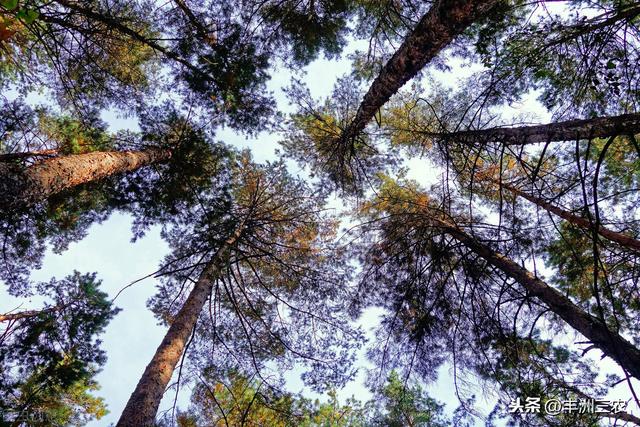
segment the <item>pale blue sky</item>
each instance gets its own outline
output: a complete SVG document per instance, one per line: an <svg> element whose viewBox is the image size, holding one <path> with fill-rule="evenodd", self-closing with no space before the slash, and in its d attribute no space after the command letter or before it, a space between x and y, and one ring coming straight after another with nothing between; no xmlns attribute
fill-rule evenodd
<svg viewBox="0 0 640 427"><path fill-rule="evenodd" d="M41 269L32 274L33 279L45 281L54 276L62 278L76 269L82 272L96 271L102 282L102 290L114 297L124 286L156 270L168 251L167 245L160 237L159 227L151 228L143 238L131 244L131 219L127 214L116 213L103 223L92 225L85 239L70 244L68 250L58 255L48 249ZM101 420L92 422L89 426L105 426L116 421L145 367L150 360L166 331L165 327L160 327L145 303L155 292L155 279L147 278L124 291L115 302L122 310L111 322L101 338L108 357L107 362L96 378L102 388L97 394L106 400L110 413ZM323 98L330 94L335 80L350 71L350 62L343 56L342 61L318 59L307 67L305 80L314 98ZM250 148L256 161L275 160L280 135L264 133L255 138L249 139L228 129L221 129L216 134L216 139L240 148ZM269 83L269 90L274 92L281 112L293 112L281 90L290 84L291 74L287 72L276 72ZM423 183L432 183L435 177L434 169L425 167L425 160L415 159L408 162L411 177ZM360 371L358 379L339 392L341 399L353 396L364 401L372 396L363 385L364 371ZM0 313L12 310L22 303L24 308L32 308L40 303L37 298L26 301L11 297L0 287ZM136 123L107 112L103 117L112 130L137 128ZM441 401L453 401L455 397L445 378L434 390L434 395ZM312 396L299 379L300 370L287 375L290 390ZM366 329L374 327L376 312L368 312L360 323ZM184 408L188 405L190 394L188 388L180 392L178 403ZM166 392L160 411L173 405L174 392ZM368 368L363 349L360 353L359 364ZM351 44L346 54L364 45ZM294 173L304 173L293 163Z"/></svg>
<svg viewBox="0 0 640 427"><path fill-rule="evenodd" d="M115 214L102 224L94 224L85 239L70 245L69 249L59 256L47 251L42 269L33 274L35 280L47 280L53 276L62 278L76 269L82 272L96 271L103 282L102 288L112 296L129 283L156 270L167 253L167 245L160 237L158 227L150 229L146 236L135 243L130 243L131 220L127 215ZM104 426L116 421L134 387L165 333L165 328L157 325L157 321L146 307L146 300L155 293L155 279L150 278L137 283L120 295L115 304L123 310L112 320L102 338L109 359L97 379L102 387L98 394L106 399L111 414L101 420L91 423L90 426ZM345 59L339 61L319 59L307 67L306 81L314 97L319 98L329 95L336 79L349 71L349 61ZM279 135L260 134L258 138L249 140L229 130L217 132L216 138L234 146L251 148L256 161L274 160ZM448 411L458 406L449 369L446 365L440 371L441 375L438 382L428 387L433 397L448 404ZM434 182L437 171L422 159L413 159L407 162L410 177L425 184ZM504 113L509 114L533 113L542 122L550 118L535 100L535 95ZM275 73L269 85L276 95L281 111L290 111L280 89L291 81L289 72ZM6 295L4 288L0 286L0 313L13 309L22 302L24 308L32 308L37 301L19 301ZM358 380L340 392L341 399L352 395L361 400L370 399L370 393L363 387L361 374ZM451 86L468 71L455 67L452 73L433 72L434 77ZM115 129L133 126L131 122L108 115L104 116ZM366 328L374 326L377 313L369 312L360 323ZM302 391L300 382L294 375L288 376L292 392ZM160 409L171 407L174 395L168 391ZM178 401L183 408L188 404L189 390L183 390ZM365 45L352 43L346 53ZM362 355L358 362L363 366L368 366ZM479 402L481 407L488 408L487 404Z"/></svg>

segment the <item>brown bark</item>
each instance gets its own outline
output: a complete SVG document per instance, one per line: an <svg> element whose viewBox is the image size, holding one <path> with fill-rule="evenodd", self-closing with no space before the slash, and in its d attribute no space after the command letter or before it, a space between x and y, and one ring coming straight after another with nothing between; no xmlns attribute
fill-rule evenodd
<svg viewBox="0 0 640 427"><path fill-rule="evenodd" d="M44 200L52 195L81 184L96 181L120 173L132 171L144 166L169 160L172 153L170 149L158 149L154 148L142 151L96 152L84 154L63 156L44 160L25 169L2 169L0 175L0 196L2 203L2 208L9 209L20 207L27 207Z"/></svg>
<svg viewBox="0 0 640 427"><path fill-rule="evenodd" d="M564 320L567 324L587 338L607 356L616 361L623 369L636 378L640 379L640 350L631 343L617 333L611 330L599 319L591 315L575 304L567 297L521 266L502 254L493 250L480 242L456 226L442 219L431 217L432 223L456 239L485 260L521 285L528 293L543 302L551 311Z"/></svg>
<svg viewBox="0 0 640 427"><path fill-rule="evenodd" d="M509 184L503 182L498 184L516 195L524 198L542 208L562 218L568 222L580 228L587 230L593 230L594 226L588 219L578 216L557 206L551 204L540 198L536 197L524 192ZM597 233L604 237L625 247L635 251L640 252L640 241L622 233L610 230L601 225L597 227Z"/></svg>
<svg viewBox="0 0 640 427"><path fill-rule="evenodd" d="M539 125L516 127L498 127L487 129L462 131L447 133L439 133L421 132L421 134L445 140L452 140L457 139L468 143L477 142L499 142L509 145L520 145L556 141L574 141L582 139L601 138L619 135L634 135L640 133L640 114L626 114L612 117L601 117L590 119L575 120Z"/></svg>
<svg viewBox="0 0 640 427"><path fill-rule="evenodd" d="M407 82L412 78L444 48L474 22L483 17L497 2L496 0L437 0L428 11L383 68L379 75L373 82L361 103L354 119L343 132L340 140L348 142L354 139L365 127L379 109Z"/></svg>
<svg viewBox="0 0 640 427"><path fill-rule="evenodd" d="M233 236L227 240L210 261L201 274L184 304L173 320L170 327L151 361L146 368L143 374L123 411L116 427L154 427L155 419L162 397L195 326L196 322L205 303L210 295L216 278L219 273L220 265L226 257L229 249L238 239L244 227L244 222L236 230Z"/></svg>

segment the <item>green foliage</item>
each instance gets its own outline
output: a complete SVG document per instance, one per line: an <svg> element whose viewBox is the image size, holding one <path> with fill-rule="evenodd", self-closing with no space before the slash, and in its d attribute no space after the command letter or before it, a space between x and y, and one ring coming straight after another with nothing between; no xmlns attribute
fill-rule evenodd
<svg viewBox="0 0 640 427"><path fill-rule="evenodd" d="M24 9L17 12L16 17L22 21L26 24L32 24L37 19L39 15L37 11L34 10Z"/></svg>
<svg viewBox="0 0 640 427"><path fill-rule="evenodd" d="M637 90L622 91L637 79L636 70L631 64L636 61L637 49L627 49L628 44L636 42L638 34L633 24L638 20L638 5L612 4L602 4L596 17L589 19L578 12L562 16L550 15L535 22L517 26L512 22L506 27L500 29L501 37L481 35L476 48L486 66L490 67L492 76L490 91L496 91L502 100L516 99L533 88L541 92L540 99L547 109L565 114L569 111L588 117L633 109L637 106ZM508 14L513 13L505 9Z"/></svg>
<svg viewBox="0 0 640 427"><path fill-rule="evenodd" d="M119 311L107 300L107 294L99 290L100 283L94 274L81 274L76 272L62 280L53 280L38 285L38 294L52 298L52 303L47 303L40 312L9 324L0 347L0 390L0 412L27 419L43 419L46 425L83 425L90 419L105 415L104 402L88 393L97 389L93 377L106 359L97 335L101 334L110 320Z"/></svg>
<svg viewBox="0 0 640 427"><path fill-rule="evenodd" d="M166 105L148 111L141 119L139 132L107 133L101 121L86 124L42 111L23 110L12 111L5 125L8 145L18 152L30 149L34 143L45 141L49 144L39 148L55 147L59 155L78 154L100 150L145 150L153 147L172 150L171 161L118 176L78 186L50 197L47 201L22 212L3 212L0 225L6 256L0 264L0 274L14 294L30 293L29 275L31 270L39 266L48 242L56 253L64 251L71 242L82 239L91 225L105 220L116 210L129 213L134 217L133 232L134 238L140 238L150 226L165 221L178 213L199 205L198 192L209 187L230 160L230 153L224 145L212 141L212 136L197 123L188 120L177 111ZM11 161L18 168L26 167L34 159L27 158ZM32 125L26 134L20 130Z"/></svg>
<svg viewBox="0 0 640 427"><path fill-rule="evenodd" d="M43 112L40 112L39 123L43 136L48 139L54 141L54 143L59 155L82 154L97 151L107 151L113 148L113 140L106 131L106 125L96 118L94 123L81 122L69 116L50 116Z"/></svg>
<svg viewBox="0 0 640 427"><path fill-rule="evenodd" d="M439 127L438 118L433 115L431 109L434 105L442 101L442 97L437 95L430 97L428 106L414 95L422 90L418 87L413 87L411 91L400 93L387 103L381 113L381 127L388 132L387 138L392 149L409 148L413 153L423 152L434 148L428 137L420 137L420 133L433 132L437 131Z"/></svg>
<svg viewBox="0 0 640 427"><path fill-rule="evenodd" d="M25 4L9 16L15 20L14 34L0 51L0 82L22 92L39 91L47 87L61 105L83 114L93 109L115 104L129 108L133 106L131 102L149 88L150 65L153 59L153 49L138 40L131 40L113 30L109 22L126 22L130 30L149 38L155 35L140 6L113 2L96 2L71 9L62 8L58 5L34 0Z"/></svg>
<svg viewBox="0 0 640 427"><path fill-rule="evenodd" d="M194 389L191 399L191 411L178 416L178 425L187 426L211 425L215 426L234 425L283 427L288 426L299 425L304 415L295 411L304 408L296 408L298 405L293 396L289 395L277 396L259 382L242 376L236 373L230 373L227 379L211 384L199 382Z"/></svg>
<svg viewBox="0 0 640 427"><path fill-rule="evenodd" d="M114 136L107 131L107 125L98 116L96 111L79 118L75 117L68 113L61 113L55 112L50 108L42 106L33 107L24 102L24 98L19 98L14 101L4 101L2 106L0 120L0 132L2 132L2 141L0 147L0 154L18 154L25 152L51 150L50 154L44 158L55 155L83 154L98 151L107 151L115 149ZM11 163L23 167L33 162L33 157L28 156L23 158L15 158ZM3 162L10 163L4 159Z"/></svg>
<svg viewBox="0 0 640 427"><path fill-rule="evenodd" d="M284 35L283 45L290 44L294 62L298 64L307 64L317 57L321 50L328 57L333 57L340 53L346 42L345 37L348 29L346 24L350 14L352 0L342 0L296 1L288 0L283 2L268 2L261 12L266 22L277 27Z"/></svg>
<svg viewBox="0 0 640 427"><path fill-rule="evenodd" d="M94 397L91 393L99 390L98 384L91 380L80 380L66 387L56 386L50 387L44 395L39 389L40 385L36 382L27 381L20 389L20 393L27 396L33 396L29 408L19 412L5 408L5 418L6 422L18 420L24 420L30 426L53 426L57 427L78 426L83 426L94 420L99 420L108 413L104 399L100 397Z"/></svg>
<svg viewBox="0 0 640 427"><path fill-rule="evenodd" d="M370 425L375 426L400 427L409 425L413 426L434 427L443 427L449 425L449 421L443 415L443 405L432 398L418 385L410 387L400 377L396 371L392 371L379 395L380 403L376 402L376 413Z"/></svg>
<svg viewBox="0 0 640 427"><path fill-rule="evenodd" d="M0 3L0 59L10 50L5 45L12 42L24 32L25 26L33 23L37 19L39 15L37 11L19 4L19 0L2 0Z"/></svg>
<svg viewBox="0 0 640 427"><path fill-rule="evenodd" d="M183 77L189 89L199 95L202 105L213 111L224 115L225 119L232 127L245 130L258 129L264 129L265 123L264 118L269 114L273 107L273 102L267 97L260 95L265 89L265 83L268 78L266 70L269 64L269 55L265 52L260 51L259 47L251 41L247 43L242 37L242 29L235 24L226 30L224 35L221 34L208 52L199 54L197 71L190 69L186 71ZM196 46L182 46L183 50L191 49Z"/></svg>
<svg viewBox="0 0 640 427"><path fill-rule="evenodd" d="M368 402L364 404L352 397L346 400L344 406L339 402L335 391L330 390L327 394L329 400L321 403L317 400L313 402L307 400L301 399L299 404L305 404L308 406L304 410L305 413L299 425L302 427L363 427L367 425L367 412L372 403Z"/></svg>
<svg viewBox="0 0 640 427"><path fill-rule="evenodd" d="M195 280L209 260L216 262L220 269L214 278L211 304L217 308L212 312L206 310L202 313L190 349L190 364L213 366L221 372L234 369L246 376L273 369L280 373L294 362L307 364L303 377L306 383L317 389L342 384L351 377L354 352L361 344L361 333L350 326L345 310L350 290L343 286L351 271L339 252L331 244L338 223L323 211L324 198L311 190L303 181L287 173L284 162L262 165L255 164L248 153L237 153L229 167L197 195L201 205L190 211L182 210L165 224L164 235L172 251L160 269L163 279L149 305L162 322L170 322L184 299L183 280ZM235 235L235 242L219 258L215 257L221 245ZM280 314L283 305L288 313L285 317ZM306 339L313 329L314 341ZM325 301L320 307L314 302Z"/></svg>
<svg viewBox="0 0 640 427"><path fill-rule="evenodd" d="M357 79L370 80L376 77L380 69L393 55L406 36L426 13L431 6L432 2L417 2L410 0L353 0L353 6L356 17L353 34L356 38L368 41L368 49L364 51L356 51L352 58L354 63L353 67Z"/></svg>
<svg viewBox="0 0 640 427"><path fill-rule="evenodd" d="M306 399L299 395L277 392L260 380L248 378L231 372L222 380L216 381L212 378L200 379L193 392L189 411L179 414L177 421L178 425L183 427L236 425L286 427L366 427L380 426L391 427L397 426L444 427L450 423L443 415L443 406L430 397L418 385L409 386L393 371L388 378L384 387L376 391L375 398L364 403L354 398L347 399L344 404L340 403L335 391L329 390L324 401Z"/></svg>
<svg viewBox="0 0 640 427"><path fill-rule="evenodd" d="M117 206L133 215L135 219L133 229L135 238L141 237L151 224L170 222L170 218L201 204L199 193L208 191L216 180L223 178L233 156L229 147L214 141L212 135L204 129L199 123L189 120L167 104L156 108L151 108L141 116L139 134L133 136L135 141L144 147L157 147L172 150L171 161L155 165L152 170L140 170L121 178L113 194Z"/></svg>
<svg viewBox="0 0 640 427"><path fill-rule="evenodd" d="M341 135L356 113L359 103L361 93L352 78L346 77L338 81L333 90L333 96L328 98L323 105L317 105L311 98L308 90L297 83L290 89L288 95L298 106L299 110L292 115L282 144L286 156L296 160L308 167L312 178L318 178L318 187L324 191L339 190L347 194L361 194L364 190L364 186L375 181L377 173L395 165L396 161L393 155L379 151L369 136L362 134L349 141L342 140Z"/></svg>
<svg viewBox="0 0 640 427"><path fill-rule="evenodd" d="M8 10L12 10L17 8L18 4L18 0L3 0L0 6Z"/></svg>
<svg viewBox="0 0 640 427"><path fill-rule="evenodd" d="M640 185L640 140L637 135L619 135L609 144L607 139L594 139L589 145L590 155L595 159L603 157L603 163L599 177L600 179L599 186L604 197L611 195L614 203L624 204L626 201L625 193ZM606 146L607 151L603 153Z"/></svg>
<svg viewBox="0 0 640 427"><path fill-rule="evenodd" d="M606 393L606 387L599 385L596 379L597 374L590 364L580 360L579 356L566 347L553 345L550 340L544 340L539 337L540 331L536 330L528 337L506 336L496 336L491 339L490 351L486 357L478 357L478 370L484 379L498 384L503 395L496 408L503 417L511 417L513 425L551 426L600 426L598 414L570 412L555 414L549 414L544 411L536 413L508 413L506 408L511 399L531 397L539 398L543 409L546 402L553 399L561 401L587 399Z"/></svg>
<svg viewBox="0 0 640 427"><path fill-rule="evenodd" d="M587 231L562 223L559 229L558 237L549 244L546 253L548 265L556 270L553 280L559 288L568 293L585 305L594 316L601 317L614 329L622 328L635 337L640 333L636 320L640 312L640 298L638 297L635 282L639 274L635 259L602 246L598 248L599 254L594 257L593 235ZM594 283L599 289L596 294ZM598 263L595 268L594 259Z"/></svg>
<svg viewBox="0 0 640 427"><path fill-rule="evenodd" d="M93 377L105 359L96 337L115 313L93 276L76 274L62 281L33 286L27 275L39 265L48 243L59 252L116 209L134 215L134 239L157 223L172 250L159 271L161 280L149 306L162 322L171 323L191 284L234 232L241 229L232 247L221 255L209 303L200 317L186 359L191 372L204 372L196 386L190 411L179 416L178 425L372 426L465 424L466 402L450 421L443 416L443 407L419 386L402 380L408 372L433 381L441 364L454 362L457 373L479 377L500 398L494 417L508 418L504 404L511 396L538 395L545 399L604 395L615 381L598 386L575 384L577 379L595 384L599 378L575 349L553 342L567 333L557 317L451 234L457 228L539 275L551 269L549 283L616 332L637 342L639 311L637 254L566 223L492 184L498 176L513 181L545 200L637 237L638 140L624 129L613 140L559 141L539 149L503 146L499 141L477 141L442 137L434 134L488 127L496 123L496 108L537 90L545 107L560 118L638 111L638 4L630 1L569 2L568 14L540 13L541 2L503 1L455 42L450 51L485 68L452 90L436 85L426 95L419 84L389 101L366 131L347 140L341 137L358 110L365 90L359 85L373 78L433 3L408 0L188 1L157 4L144 1L1 1L0 6L0 88L23 96L40 91L55 105L47 109L30 107L23 99L3 101L0 129L2 155L55 148L58 156L110 150L170 149L171 161L64 192L27 212L9 213L0 220L3 253L2 276L13 295L48 295L56 302L39 314L14 323L0 350L0 408L26 415L46 414L46 425L81 425L105 414L104 402L92 395L97 387ZM369 42L367 51L353 54L353 75L339 80L326 102L314 102L306 89L296 83L288 93L298 108L289 121L281 142L286 156L300 162L317 180L315 190L288 172L284 161L258 166L249 156L214 141L212 129L225 125L249 134L274 127L275 100L266 88L270 77L284 68L294 72L320 56L338 58L350 36ZM280 374L297 362L308 364L303 380L317 390L339 386L353 377L352 362L363 335L352 327L351 316L371 306L386 309L369 357L388 377L373 402L338 401L335 391L322 403L275 391L259 379L266 372ZM439 185L427 191L413 181L387 176L401 160L399 149L412 158L425 152L445 172ZM325 196L333 190L356 196L357 235L344 248L335 245L340 219L327 214ZM526 425L598 425L594 416L512 417L509 422ZM109 132L99 117L109 106L138 119L140 131ZM0 163L2 171L27 167L51 154L38 154ZM359 292L355 297L350 286L353 269L358 271ZM444 61L433 61L437 69L448 70Z"/></svg>

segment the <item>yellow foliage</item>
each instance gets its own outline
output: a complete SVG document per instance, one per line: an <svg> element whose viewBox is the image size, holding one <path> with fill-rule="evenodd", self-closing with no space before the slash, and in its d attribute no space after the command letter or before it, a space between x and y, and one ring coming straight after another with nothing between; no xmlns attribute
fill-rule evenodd
<svg viewBox="0 0 640 427"><path fill-rule="evenodd" d="M335 117L325 113L316 113L312 115L302 116L298 118L299 122L298 124L300 128L310 139L313 143L315 148L318 152L323 153L330 151L332 142L342 134L342 130L339 125Z"/></svg>
<svg viewBox="0 0 640 427"><path fill-rule="evenodd" d="M374 216L382 214L392 214L412 212L420 212L428 208L430 204L430 197L422 190L417 182L411 180L403 181L400 183L387 176L380 176L382 182L376 196L372 199L363 203L360 214L367 216Z"/></svg>

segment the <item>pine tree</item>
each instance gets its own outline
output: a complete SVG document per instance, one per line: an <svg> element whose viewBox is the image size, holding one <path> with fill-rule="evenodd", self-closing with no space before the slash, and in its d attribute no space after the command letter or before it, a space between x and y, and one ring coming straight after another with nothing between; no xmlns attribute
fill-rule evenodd
<svg viewBox="0 0 640 427"><path fill-rule="evenodd" d="M495 1L468 2L462 1L436 1L425 15L384 67L374 81L363 99L354 119L344 130L341 136L341 140L348 144L361 132L379 109L408 81L412 78L430 61L459 34L475 21L482 17L495 5Z"/></svg>
<svg viewBox="0 0 640 427"><path fill-rule="evenodd" d="M610 312L603 318L594 301L591 287L582 288L586 296L561 284L557 278L552 278L559 290L544 282L540 276L527 270L509 258L528 259L528 244L514 239L525 239L524 234L500 241L500 235L509 236L509 228L498 234L495 226L484 223L481 229L478 213L471 222L464 212L467 207L453 201L440 202L411 182L399 184L388 178L374 198L361 207L363 225L357 249L363 263L360 304L385 306L389 313L380 326L378 338L381 343L370 353L378 368L384 371L397 367L429 379L434 378L437 368L444 362L453 362L456 376L461 381L469 381L469 376L478 375L490 384L496 382L513 392L513 378L523 380L516 390L525 395L551 398L555 392L575 395L576 391L561 384L564 377L569 382L572 374L584 379L598 374L590 371L590 365L571 349L550 350L548 346L563 334L558 333L560 320L588 339L589 349L596 348L618 363L624 375L634 376L638 348L633 344L637 331L633 321L627 322L625 313L621 310L617 324ZM525 350L532 338L514 344L514 334L528 333L539 340L539 324L554 325L552 330L546 329L545 334L550 340L537 349ZM532 380L528 390L525 378L534 367L536 377L550 373L542 379L556 390L535 388L540 380ZM625 299L623 287L608 296L616 308ZM548 265L567 262L567 254L558 253ZM557 372L549 358L554 354L560 358L556 363L567 363ZM579 393L601 395L602 389L591 391L586 386L577 388ZM560 425L571 425L577 421L568 417ZM543 357L532 369L532 357ZM501 376L509 366L514 365L508 377ZM502 246L511 255L507 256L498 250ZM571 284L577 283L567 274L566 281ZM547 358L538 355L542 351L551 353ZM518 346L523 346L522 352L514 352ZM514 416L503 411L500 416ZM527 351L534 351L535 355L527 356ZM562 415L552 422L562 421Z"/></svg>
<svg viewBox="0 0 640 427"><path fill-rule="evenodd" d="M174 251L160 271L168 270L168 284L151 303L154 311L170 324L169 330L138 384L120 418L119 425L153 425L160 400L193 333L195 358L201 352L221 373L230 368L260 371L265 360L291 357L310 360L314 366L307 381L321 383L342 381L349 371L350 348L358 345L358 334L350 331L341 317L333 318L330 302L340 294L335 287L341 281L343 265L322 246L333 231L335 224L321 214L321 197L309 193L305 185L287 174L282 163L263 167L253 164L247 155L242 155L229 173L229 181L216 183L208 190L200 194L201 211L196 218L191 211L180 214L189 218L175 218L177 226L168 235ZM176 314L167 296L180 288L179 284L199 270L199 277ZM297 329L310 322L314 325L318 342L312 345ZM301 323L296 326L288 324L278 313L278 307L284 303L291 319ZM326 307L310 307L316 293L327 299ZM210 312L200 314L208 299ZM220 360L211 360L212 355L221 351ZM238 366L244 358L248 366ZM214 317L213 310L222 318ZM345 345L342 351L335 350Z"/></svg>
<svg viewBox="0 0 640 427"><path fill-rule="evenodd" d="M164 338L142 376L121 415L118 426L154 426L156 413L165 390L182 355L188 340L192 333L201 310L211 293L215 282L228 257L229 248L235 244L245 229L244 223L240 223L235 230L217 251L214 257L207 262L199 278L179 312L172 320L171 325Z"/></svg>
<svg viewBox="0 0 640 427"><path fill-rule="evenodd" d="M37 295L50 297L53 303L46 303L44 308L26 313L8 313L1 317L4 328L0 345L0 387L2 391L0 399L0 412L7 422L13 420L19 423L23 420L36 425L84 425L89 419L102 417L106 412L104 401L91 395L98 387L93 377L107 360L97 337L104 329L112 317L119 311L106 299L107 295L99 289L100 283L94 274L81 274L76 272L62 280L53 279L49 282L38 284Z"/></svg>
<svg viewBox="0 0 640 427"><path fill-rule="evenodd" d="M14 160L4 166L16 172L9 177L21 177L29 171L35 173L50 162L57 164L76 158L85 159L92 156L123 157L159 153L168 153L171 161L157 162L147 167L138 167L126 173L112 174L90 182L80 183L81 175L51 173L47 175L54 181L53 189L60 190L46 199L37 200L42 197L41 188L35 188L36 203L26 206L11 193L3 194L9 200L3 206L0 224L5 256L0 266L0 275L13 294L20 294L29 287L29 272L40 265L46 244L51 244L55 252L63 252L70 242L83 238L91 224L103 221L115 210L127 212L134 216L133 232L135 237L140 237L152 224L160 222L198 202L194 192L207 185L218 172L229 153L225 147L212 141L211 135L199 128L197 124L186 119L170 108L150 109L140 122L140 133L121 132L114 135L104 131L99 122L91 126L69 118L41 113L27 132L12 131L7 141L17 151L41 141L45 141L55 147L56 156L42 161L25 158ZM99 175L113 171L96 162L88 164ZM13 181L7 179L0 185L11 186ZM17 185L24 188L27 183L19 181ZM78 184L62 190L65 184ZM121 165L131 166L124 160Z"/></svg>
<svg viewBox="0 0 640 427"><path fill-rule="evenodd" d="M193 411L177 418L182 426L215 422L287 425L462 425L463 413L472 413L460 387L468 378L497 391L498 403L487 422L504 417L525 425L600 425L600 414L507 414L507 399L528 394L557 399L599 397L626 380L634 397L632 377L640 378L638 267L638 130L638 4L625 1L569 2L566 14L539 13L543 3L521 1L301 0L229 1L175 0L150 7L144 2L0 1L0 87L18 100L4 98L0 123L0 230L3 236L1 277L13 295L55 294L54 302L42 308L1 314L0 322L9 326L0 350L1 408L27 415L46 414L50 425L79 424L105 413L93 377L105 359L93 339L116 312L95 287L95 276L79 275L45 285L30 284L29 271L38 266L48 243L58 252L116 210L132 214L134 239L159 223L172 251L156 274L162 279L148 306L169 330L133 393L118 425L154 425L160 401L174 376L176 390L189 379L197 383ZM295 72L322 54L329 59L339 56L350 37L369 41L366 51L353 53L352 74L338 81L331 96L319 104L296 82L287 94L300 109L292 116L281 146L314 175L317 193L286 172L285 162L261 166L212 140L216 128L227 125L247 135L278 128L275 101L265 85L280 66ZM378 402L339 404L334 392L326 405L277 391L270 379L293 363L306 362L305 382L318 390L341 385L353 374L350 364L363 336L349 325L350 317L371 306L387 309L369 356L383 375L371 376ZM409 372L433 381L441 364L450 363L461 407L452 420L443 419L441 406L409 381ZM428 68L447 69L443 54L483 67L453 90L434 84L425 93L418 82L404 93L400 88ZM340 219L326 214L324 197L336 188L354 209L357 234L350 245L338 248L333 241ZM545 125L505 125L500 109L518 102L534 91L554 119ZM420 153L444 173L428 193L414 183L384 175ZM142 131L110 133L98 117L110 107L138 119ZM616 362L622 373L601 382L588 357L595 348ZM29 107L22 97L46 88L51 108ZM585 347L559 345L575 332L586 338ZM348 285L353 266L361 267L355 299ZM610 414L614 422L639 423L633 412ZM155 104L170 90L173 106Z"/></svg>
<svg viewBox="0 0 640 427"><path fill-rule="evenodd" d="M271 389L263 382L234 373L223 379L201 377L192 395L192 405L188 411L180 414L177 420L179 426L234 425L288 427L319 427L323 426L344 427L387 426L407 426L439 427L449 425L450 421L443 414L443 406L433 399L418 385L411 384L401 379L396 372L391 372L384 385L374 393L375 398L367 402L362 402L352 397L341 405L335 391L327 391L327 402L313 401L298 395Z"/></svg>
<svg viewBox="0 0 640 427"><path fill-rule="evenodd" d="M3 184L0 190L3 195L3 207L9 209L26 207L46 199L53 195L70 188L114 175L132 171L157 163L169 161L171 157L171 150L153 148L143 151L137 151L97 152L59 157L44 160L20 171L6 171L0 178Z"/></svg>

